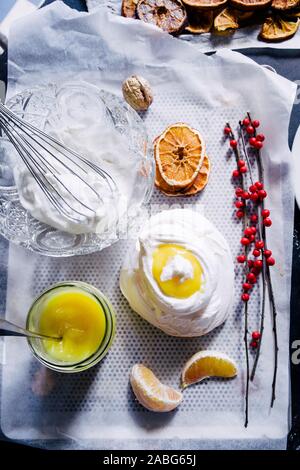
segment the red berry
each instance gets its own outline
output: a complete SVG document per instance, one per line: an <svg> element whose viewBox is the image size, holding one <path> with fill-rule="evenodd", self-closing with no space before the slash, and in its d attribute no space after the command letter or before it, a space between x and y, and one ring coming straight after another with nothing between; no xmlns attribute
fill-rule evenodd
<svg viewBox="0 0 300 470"><path fill-rule="evenodd" d="M272 221L271 219L267 217L268 218L265 218L263 222L264 226L269 227L272 225Z"/></svg>
<svg viewBox="0 0 300 470"><path fill-rule="evenodd" d="M246 130L247 134L252 135L253 135L255 131L253 126L249 125L250 126L247 126Z"/></svg>
<svg viewBox="0 0 300 470"><path fill-rule="evenodd" d="M244 282L242 286L244 291L248 291L249 290L253 287L252 284Z"/></svg>
<svg viewBox="0 0 300 470"><path fill-rule="evenodd" d="M251 272L247 274L247 280L250 281L248 282L252 284L256 283L256 279L257 281L255 274Z"/></svg>
<svg viewBox="0 0 300 470"><path fill-rule="evenodd" d="M256 181L258 182L254 182L256 183L254 184L257 190L262 190L264 186L263 183L260 182L260 181Z"/></svg>
<svg viewBox="0 0 300 470"><path fill-rule="evenodd" d="M260 273L261 269L259 268L252 267L250 272L256 276L258 276Z"/></svg>
<svg viewBox="0 0 300 470"><path fill-rule="evenodd" d="M252 124L254 128L258 128L260 125L260 121L259 120L256 120L252 121Z"/></svg>
<svg viewBox="0 0 300 470"><path fill-rule="evenodd" d="M240 176L239 170L235 169L237 170L233 170L232 175L233 178L236 178Z"/></svg>
<svg viewBox="0 0 300 470"><path fill-rule="evenodd" d="M249 140L249 144L254 147L255 147L255 146L257 142L257 141L256 137L251 137Z"/></svg>
<svg viewBox="0 0 300 470"><path fill-rule="evenodd" d="M240 210L236 211L236 217L240 219L243 218L244 214L244 211L243 210Z"/></svg>
<svg viewBox="0 0 300 470"><path fill-rule="evenodd" d="M261 337L261 333L258 331L253 331L252 334L252 339L256 341L260 339Z"/></svg>
<svg viewBox="0 0 300 470"><path fill-rule="evenodd" d="M244 263L246 260L246 256L244 255L239 255L238 257L237 255L237 259L236 257L238 263Z"/></svg>
<svg viewBox="0 0 300 470"><path fill-rule="evenodd" d="M267 209L263 209L261 212L262 217L264 218L269 217L270 213L271 212Z"/></svg>
<svg viewBox="0 0 300 470"><path fill-rule="evenodd" d="M224 129L224 131L225 135L229 135L231 132L231 131L230 127L226 126Z"/></svg>
<svg viewBox="0 0 300 470"><path fill-rule="evenodd" d="M256 137L257 140L262 142L266 139L265 138L264 134L257 134Z"/></svg>
<svg viewBox="0 0 300 470"><path fill-rule="evenodd" d="M272 251L270 250L264 250L263 255L267 258L271 256L272 255Z"/></svg>
<svg viewBox="0 0 300 470"><path fill-rule="evenodd" d="M255 185L251 185L249 188L249 190L251 193L255 193L257 190L256 186Z"/></svg>
<svg viewBox="0 0 300 470"><path fill-rule="evenodd" d="M251 229L252 234L256 234L257 230L256 231L256 227L252 226L250 227Z"/></svg>
<svg viewBox="0 0 300 470"><path fill-rule="evenodd" d="M260 199L263 199L267 197L267 192L264 190L259 190L258 193Z"/></svg>
<svg viewBox="0 0 300 470"><path fill-rule="evenodd" d="M241 174L243 174L247 172L248 170L246 166L244 166L240 167L240 170L239 170Z"/></svg>
<svg viewBox="0 0 300 470"><path fill-rule="evenodd" d="M248 293L244 293L241 295L241 299L245 302L248 302L250 298L250 295Z"/></svg>
<svg viewBox="0 0 300 470"><path fill-rule="evenodd" d="M247 227L244 231L244 235L247 237L251 236L252 235L252 231L250 227Z"/></svg>
<svg viewBox="0 0 300 470"><path fill-rule="evenodd" d="M242 167L245 166L245 161L243 160L238 160L237 164L240 169Z"/></svg>
<svg viewBox="0 0 300 470"><path fill-rule="evenodd" d="M251 268L252 268L254 261L252 260L248 260L248 267Z"/></svg>
<svg viewBox="0 0 300 470"><path fill-rule="evenodd" d="M255 145L254 143L254 147L258 150L261 150L259 149L263 148L263 143L260 141L256 140Z"/></svg>
<svg viewBox="0 0 300 470"><path fill-rule="evenodd" d="M258 194L258 192L255 192L250 195L250 199L253 201L257 201L259 197Z"/></svg>
<svg viewBox="0 0 300 470"><path fill-rule="evenodd" d="M242 196L244 192L242 188L238 187L237 189L236 187L235 193L237 197L242 197Z"/></svg>
<svg viewBox="0 0 300 470"><path fill-rule="evenodd" d="M250 346L255 349L259 346L258 345L257 341L251 341Z"/></svg>
<svg viewBox="0 0 300 470"><path fill-rule="evenodd" d="M257 223L258 221L258 216L256 214L252 214L254 215L251 215L250 219L252 223Z"/></svg>
<svg viewBox="0 0 300 470"><path fill-rule="evenodd" d="M250 244L250 240L248 238L244 237L240 240L240 243L245 246L249 245Z"/></svg>
<svg viewBox="0 0 300 470"><path fill-rule="evenodd" d="M253 234L252 233L249 237L250 242L254 242L255 240L255 235Z"/></svg>
<svg viewBox="0 0 300 470"><path fill-rule="evenodd" d="M244 191L242 195L242 198L247 200L248 199L250 198L250 194L246 191Z"/></svg>
<svg viewBox="0 0 300 470"><path fill-rule="evenodd" d="M255 260L254 263L254 267L260 269L263 267L263 262L260 260Z"/></svg>
<svg viewBox="0 0 300 470"><path fill-rule="evenodd" d="M230 141L230 145L234 150L237 146L237 141L233 139L231 140Z"/></svg>
<svg viewBox="0 0 300 470"><path fill-rule="evenodd" d="M250 119L249 118L245 118L243 121L243 125L245 126L249 126L250 122Z"/></svg>
<svg viewBox="0 0 300 470"><path fill-rule="evenodd" d="M256 249L254 249L253 252L253 256L258 257L259 257L261 253L260 250Z"/></svg>
<svg viewBox="0 0 300 470"><path fill-rule="evenodd" d="M235 207L239 209L244 207L245 205L246 204L242 201L239 200L235 202Z"/></svg>
<svg viewBox="0 0 300 470"><path fill-rule="evenodd" d="M267 257L266 260L267 265L271 266L275 265L275 259L272 257Z"/></svg>
<svg viewBox="0 0 300 470"><path fill-rule="evenodd" d="M255 244L255 248L259 249L263 249L264 245L264 242L262 240L258 240Z"/></svg>

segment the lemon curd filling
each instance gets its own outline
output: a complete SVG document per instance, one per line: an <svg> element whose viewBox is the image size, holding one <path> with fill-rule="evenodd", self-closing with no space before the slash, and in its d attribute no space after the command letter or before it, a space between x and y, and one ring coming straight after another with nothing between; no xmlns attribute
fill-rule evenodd
<svg viewBox="0 0 300 470"><path fill-rule="evenodd" d="M191 296L195 293L200 290L203 270L200 263L193 253L179 245L173 244L161 244L153 252L152 274L161 291L167 296L177 298L187 298Z"/></svg>
<svg viewBox="0 0 300 470"><path fill-rule="evenodd" d="M96 352L103 340L106 329L106 319L105 314L99 302L90 294L79 291L66 291L68 290L53 294L43 305L39 323L39 329L42 334L62 338L59 340L52 339L42 340L45 350L49 356L58 361L69 363L75 363L80 362L86 359Z"/></svg>

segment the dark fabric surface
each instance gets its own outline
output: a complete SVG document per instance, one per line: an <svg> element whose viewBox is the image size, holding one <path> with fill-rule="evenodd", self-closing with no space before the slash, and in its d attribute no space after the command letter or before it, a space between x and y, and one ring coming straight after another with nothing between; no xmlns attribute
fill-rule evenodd
<svg viewBox="0 0 300 470"><path fill-rule="evenodd" d="M293 81L299 81L300 86L300 51L276 50L262 48L240 51L260 64L266 64L271 66L281 75ZM291 306L291 345L294 340L300 339L300 316L298 312L300 301L300 212L296 205L295 216L294 239L293 266ZM290 449L300 449L300 365L291 365L292 397L292 428L286 445ZM6 286L6 267L8 252L8 244L4 239L0 237L0 286ZM289 141L291 147L297 129L300 123L300 103L294 105L293 111L290 124ZM64 2L71 7L82 11L86 11L86 3L82 0L64 0ZM5 53L0 58L0 80L6 81L7 74L6 67L7 57ZM0 311L4 313L5 303L5 298L0 298ZM255 93L255 84L249 83L248 93ZM53 2L55 0L46 0L45 5Z"/></svg>

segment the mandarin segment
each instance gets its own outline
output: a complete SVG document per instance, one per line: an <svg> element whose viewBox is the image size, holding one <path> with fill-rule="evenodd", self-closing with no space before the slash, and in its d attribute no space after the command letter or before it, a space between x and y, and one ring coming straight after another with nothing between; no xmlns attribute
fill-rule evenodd
<svg viewBox="0 0 300 470"><path fill-rule="evenodd" d="M166 412L174 410L181 402L183 398L182 393L166 385L162 384L150 369L141 364L137 364L133 366L130 376L130 382L134 393L139 403L150 411L161 412Z"/></svg>
<svg viewBox="0 0 300 470"><path fill-rule="evenodd" d="M186 387L192 384L197 383L207 378L211 377L234 378L237 374L237 366L231 358L225 354L217 351L201 351L192 356L185 365L182 372L182 386Z"/></svg>

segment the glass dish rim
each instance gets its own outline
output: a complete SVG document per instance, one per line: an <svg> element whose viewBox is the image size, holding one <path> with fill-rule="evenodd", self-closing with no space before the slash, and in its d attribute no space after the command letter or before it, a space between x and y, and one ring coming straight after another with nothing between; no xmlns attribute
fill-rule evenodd
<svg viewBox="0 0 300 470"><path fill-rule="evenodd" d="M54 227L44 224L33 218L33 222L23 222L15 228L8 226L10 206L14 206L15 201L19 199L16 186L12 183L11 187L0 185L0 209L3 202L4 213L0 213L0 232L3 237L17 246L23 246L26 250L54 258L77 256L98 252L107 247L112 245L122 238L122 234L116 237L112 236L119 227L118 222L108 234L86 233L77 234L67 233L67 238L73 241L61 247L40 243L40 236L52 232L60 234L63 232ZM124 115L128 114L132 117L126 122L128 126L131 119L145 140L146 148L143 152L145 164L148 168L147 180L144 184L145 186L143 198L137 203L135 215L125 216L129 227L133 227L143 210L149 202L153 193L155 177L155 165L152 148L145 124L140 115L116 94L108 90L100 84L81 79L77 84L82 83L96 91L104 99L112 103L112 109L120 109ZM44 93L48 90L54 89L56 94L61 87L75 84L75 80L67 79L61 83L53 81L28 88L16 93L7 100L6 105L13 109L20 102L18 112L26 111L26 107L32 97L39 93ZM25 210L25 215L29 215L26 210L21 207L18 202L17 211ZM19 232L20 228L27 232L22 237ZM143 148L138 144L139 149Z"/></svg>
<svg viewBox="0 0 300 470"><path fill-rule="evenodd" d="M27 337L27 343L32 354L36 359L46 367L57 372L66 373L76 373L85 371L101 361L109 351L112 345L115 336L116 328L116 316L115 311L111 303L105 295L96 287L88 283L81 281L69 280L67 281L62 281L51 285L36 296L32 302L28 311L26 319L26 329L29 329L29 324L31 317L34 312L34 307L41 298L53 290L63 287L74 286L80 289L85 290L90 294L95 297L103 309L106 317L109 316L110 320L110 324L106 323L105 335L101 343L95 352L85 359L75 363L70 363L65 365L52 362L43 358L37 351L33 344L34 338ZM101 300L103 300L105 305L103 306ZM107 339L106 336L108 331L109 336ZM96 292L90 292L94 290Z"/></svg>

